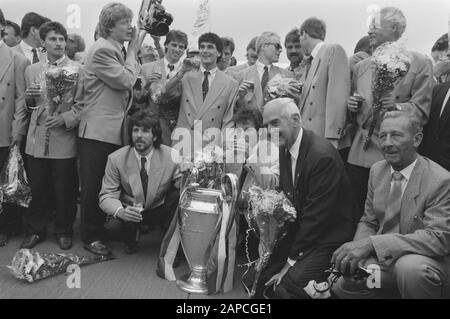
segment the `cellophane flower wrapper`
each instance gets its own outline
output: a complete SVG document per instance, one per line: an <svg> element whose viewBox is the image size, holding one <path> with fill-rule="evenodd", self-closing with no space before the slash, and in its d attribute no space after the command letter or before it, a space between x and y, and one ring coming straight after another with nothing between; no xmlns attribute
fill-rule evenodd
<svg viewBox="0 0 450 319"><path fill-rule="evenodd" d="M202 152L196 152L194 159L194 166L198 171L198 177L197 182L202 188L219 189L221 184L221 178L225 170L224 157L224 153L222 148L216 145L209 145L204 148Z"/></svg>
<svg viewBox="0 0 450 319"><path fill-rule="evenodd" d="M251 207L247 217L249 222L254 221L258 228L259 237L260 241L259 246L259 258L255 266L255 276L251 295L254 295L259 278L262 271L267 265L274 248L277 242L281 236L287 222L294 222L297 216L297 212L292 204L283 193L271 189L265 190L258 186L254 185L248 190L249 207Z"/></svg>
<svg viewBox="0 0 450 319"><path fill-rule="evenodd" d="M112 259L114 258L111 256L96 255L86 256L79 256L75 254L67 253L41 253L26 249L20 249L15 255L12 260L11 265L7 267L14 276L18 279L24 280L30 283L59 274L66 273L68 266L76 264L76 265L81 266L100 262Z"/></svg>
<svg viewBox="0 0 450 319"><path fill-rule="evenodd" d="M8 203L23 207L29 207L31 200L31 189L28 183L26 172L24 168L23 160L17 145L16 145L11 148L7 162L4 165L0 173L0 214L1 212L2 203Z"/></svg>
<svg viewBox="0 0 450 319"><path fill-rule="evenodd" d="M46 70L45 73L46 88L48 101L47 106L48 115L52 116L55 112L58 113L60 112L59 107L64 100L69 103L74 100L72 95L68 95L77 83L78 79L78 74L79 68L77 64L73 63L69 63L63 67L52 67Z"/></svg>
<svg viewBox="0 0 450 319"><path fill-rule="evenodd" d="M274 99L281 98L291 98L297 102L300 97L300 94L303 85L299 79L293 78L287 78L277 75L268 82L265 92L265 101L267 102ZM299 93L294 93L293 89L296 89Z"/></svg>

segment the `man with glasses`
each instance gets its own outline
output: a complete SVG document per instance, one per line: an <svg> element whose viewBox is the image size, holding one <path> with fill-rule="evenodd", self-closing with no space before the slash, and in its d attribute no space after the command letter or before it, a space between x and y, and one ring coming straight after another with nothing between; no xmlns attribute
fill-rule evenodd
<svg viewBox="0 0 450 319"><path fill-rule="evenodd" d="M326 25L322 20L313 17L305 20L300 29L300 44L306 56L306 76L300 100L299 107L303 121L304 128L311 130L316 134L327 139L335 148L338 148L338 144L343 134L346 117L346 103L350 89L350 74L348 58L344 50L340 45L334 44L328 44L324 42L326 31Z"/></svg>
<svg viewBox="0 0 450 319"><path fill-rule="evenodd" d="M292 77L292 74L288 71L274 65L272 64L279 61L279 58L282 51L282 47L280 38L276 33L270 32L263 32L258 38L256 42L256 50L258 55L258 59L254 65L235 74L235 78L239 81L240 85L238 93L238 97L234 108L239 109L245 106L256 108L261 111L264 104L264 92L270 80L279 74L284 77Z"/></svg>

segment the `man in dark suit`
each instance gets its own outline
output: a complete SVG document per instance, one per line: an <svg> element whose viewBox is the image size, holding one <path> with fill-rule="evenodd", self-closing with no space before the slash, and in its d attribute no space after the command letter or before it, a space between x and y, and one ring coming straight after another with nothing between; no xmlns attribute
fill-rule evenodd
<svg viewBox="0 0 450 319"><path fill-rule="evenodd" d="M433 160L446 169L450 171L450 82L446 82L433 87L431 110L429 121L424 129L424 139L419 149L419 153Z"/></svg>
<svg viewBox="0 0 450 319"><path fill-rule="evenodd" d="M126 114L130 106L132 88L136 81L139 71L136 53L140 46L137 35L131 24L133 14L131 10L122 4L112 3L105 6L100 14L99 29L100 38L96 41L87 54L84 69L83 85L85 90L84 109L80 117L79 132L80 141L79 145L81 182L81 236L86 249L94 253L106 255L111 252L102 241L105 235L104 229L105 215L99 208L98 199L108 155L117 150L126 143ZM127 51L123 45L125 41L129 41Z"/></svg>
<svg viewBox="0 0 450 319"><path fill-rule="evenodd" d="M295 207L298 215L296 221L290 225L286 236L278 243L260 282L268 286L275 283L275 296L282 298L309 298L304 289L311 280L323 281L325 275L324 271L330 267L330 262L333 251L343 243L353 237L356 224L354 210L354 206L349 189L350 185L339 153L328 141L301 127L301 122L298 108L293 100L284 98L271 101L265 105L263 116L264 125L270 130L279 129L280 161L280 186Z"/></svg>

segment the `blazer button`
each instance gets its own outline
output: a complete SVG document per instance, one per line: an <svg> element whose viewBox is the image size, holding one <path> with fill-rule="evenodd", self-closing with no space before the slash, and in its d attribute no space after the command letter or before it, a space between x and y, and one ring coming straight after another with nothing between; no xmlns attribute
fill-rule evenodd
<svg viewBox="0 0 450 319"><path fill-rule="evenodd" d="M5 100L5 97L2 97L2 100Z"/></svg>
<svg viewBox="0 0 450 319"><path fill-rule="evenodd" d="M299 257L302 257L303 256L303 252L300 252L299 255Z"/></svg>
<svg viewBox="0 0 450 319"><path fill-rule="evenodd" d="M220 109L220 106L218 106L218 109Z"/></svg>
<svg viewBox="0 0 450 319"><path fill-rule="evenodd" d="M400 97L398 96L396 96L396 100L399 100Z"/></svg>
<svg viewBox="0 0 450 319"><path fill-rule="evenodd" d="M189 100L186 100L187 103L189 103Z"/></svg>
<svg viewBox="0 0 450 319"><path fill-rule="evenodd" d="M310 105L313 105L313 102L310 102Z"/></svg>
<svg viewBox="0 0 450 319"><path fill-rule="evenodd" d="M312 89L315 89L315 86L312 86Z"/></svg>
<svg viewBox="0 0 450 319"><path fill-rule="evenodd" d="M212 123L214 120L215 119L212 119Z"/></svg>
<svg viewBox="0 0 450 319"><path fill-rule="evenodd" d="M189 116L190 116L190 113L186 114Z"/></svg>
<svg viewBox="0 0 450 319"><path fill-rule="evenodd" d="M10 86L10 83L7 83L7 86Z"/></svg>
<svg viewBox="0 0 450 319"><path fill-rule="evenodd" d="M414 215L413 218L415 220L419 219L418 218L418 216Z"/></svg>
<svg viewBox="0 0 450 319"><path fill-rule="evenodd" d="M312 118L307 119L310 121L312 121Z"/></svg>

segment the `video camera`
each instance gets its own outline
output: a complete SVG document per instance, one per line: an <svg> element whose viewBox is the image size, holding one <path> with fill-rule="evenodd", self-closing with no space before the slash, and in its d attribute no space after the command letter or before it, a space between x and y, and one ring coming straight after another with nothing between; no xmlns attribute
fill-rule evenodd
<svg viewBox="0 0 450 319"><path fill-rule="evenodd" d="M169 27L173 21L172 15L166 12L164 7L161 4L162 0L143 0L141 6L138 23L140 28L146 30L150 35L155 36L165 36L169 31Z"/></svg>

